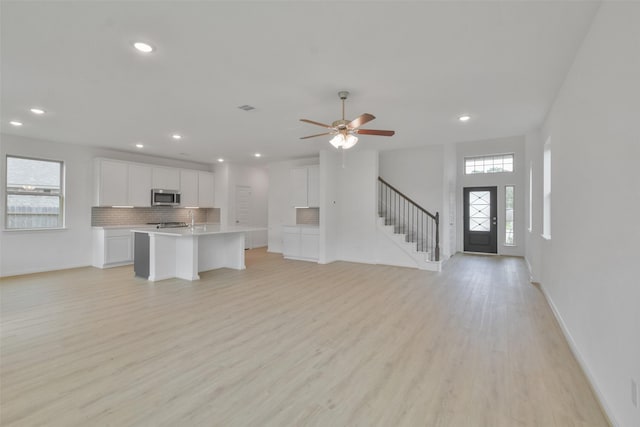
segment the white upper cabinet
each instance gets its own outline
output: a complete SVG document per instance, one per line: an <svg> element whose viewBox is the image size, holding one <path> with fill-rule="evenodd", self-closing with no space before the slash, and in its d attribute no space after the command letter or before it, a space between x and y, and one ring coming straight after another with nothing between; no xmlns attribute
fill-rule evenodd
<svg viewBox="0 0 640 427"><path fill-rule="evenodd" d="M306 167L300 167L291 169L291 196L290 200L293 207L319 207L319 166L308 166Z"/></svg>
<svg viewBox="0 0 640 427"><path fill-rule="evenodd" d="M307 207L307 170L306 166L301 168L295 168L291 169L291 188L290 199L292 207Z"/></svg>
<svg viewBox="0 0 640 427"><path fill-rule="evenodd" d="M124 206L128 205L128 164L123 162L101 159L95 161L96 179L96 196L95 200L96 206Z"/></svg>
<svg viewBox="0 0 640 427"><path fill-rule="evenodd" d="M180 206L209 208L214 207L214 174L209 172L195 170L181 169L100 158L95 158L95 191L94 206L118 206L151 207L151 189L179 190L181 194L181 201Z"/></svg>
<svg viewBox="0 0 640 427"><path fill-rule="evenodd" d="M172 168L164 167L155 167L155 165L152 169L152 188L156 189L175 190L180 190L180 170Z"/></svg>
<svg viewBox="0 0 640 427"><path fill-rule="evenodd" d="M150 166L135 164L129 164L128 189L128 201L127 205L137 207L150 207L151 203L151 195L150 191L152 187L152 174Z"/></svg>
<svg viewBox="0 0 640 427"><path fill-rule="evenodd" d="M308 207L318 207L320 206L319 177L319 166L309 166L308 169L307 183L308 193Z"/></svg>
<svg viewBox="0 0 640 427"><path fill-rule="evenodd" d="M215 199L214 194L215 189L214 188L214 175L213 173L198 171L198 206L202 208L209 208L214 207L214 203Z"/></svg>
<svg viewBox="0 0 640 427"><path fill-rule="evenodd" d="M181 194L180 207L199 207L198 196L199 192L198 187L198 172L191 170L180 170L180 192Z"/></svg>

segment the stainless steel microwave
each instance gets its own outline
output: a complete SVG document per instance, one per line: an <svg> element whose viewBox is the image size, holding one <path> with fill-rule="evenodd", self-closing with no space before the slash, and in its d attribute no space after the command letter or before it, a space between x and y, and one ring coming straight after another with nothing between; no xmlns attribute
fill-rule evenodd
<svg viewBox="0 0 640 427"><path fill-rule="evenodd" d="M152 189L151 192L151 206L180 206L180 192L176 190Z"/></svg>

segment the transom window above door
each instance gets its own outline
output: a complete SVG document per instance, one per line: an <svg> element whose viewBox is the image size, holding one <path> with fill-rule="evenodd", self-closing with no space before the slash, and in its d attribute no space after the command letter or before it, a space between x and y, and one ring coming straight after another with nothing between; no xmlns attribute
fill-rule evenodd
<svg viewBox="0 0 640 427"><path fill-rule="evenodd" d="M472 157L465 157L465 174L474 174L508 172L513 172L514 158L514 153L506 154Z"/></svg>

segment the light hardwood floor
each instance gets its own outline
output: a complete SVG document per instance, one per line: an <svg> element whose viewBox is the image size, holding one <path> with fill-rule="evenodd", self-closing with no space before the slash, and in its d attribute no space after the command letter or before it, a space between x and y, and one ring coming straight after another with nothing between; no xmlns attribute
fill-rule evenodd
<svg viewBox="0 0 640 427"><path fill-rule="evenodd" d="M1 283L0 422L3 426L131 426L508 426L603 426L608 425L540 290L528 283L525 263L519 258L455 255L440 274L403 268L339 262L327 265L285 260L262 250L247 251L247 271L222 269L204 273L200 281L167 280L153 284L134 277L130 266L104 270L85 268L2 279Z"/></svg>

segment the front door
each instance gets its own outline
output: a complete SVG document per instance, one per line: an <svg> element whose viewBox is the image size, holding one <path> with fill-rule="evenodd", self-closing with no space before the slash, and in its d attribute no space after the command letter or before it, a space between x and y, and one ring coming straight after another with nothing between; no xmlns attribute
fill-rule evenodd
<svg viewBox="0 0 640 427"><path fill-rule="evenodd" d="M497 253L497 187L469 187L463 189L464 207L464 251L488 253Z"/></svg>

